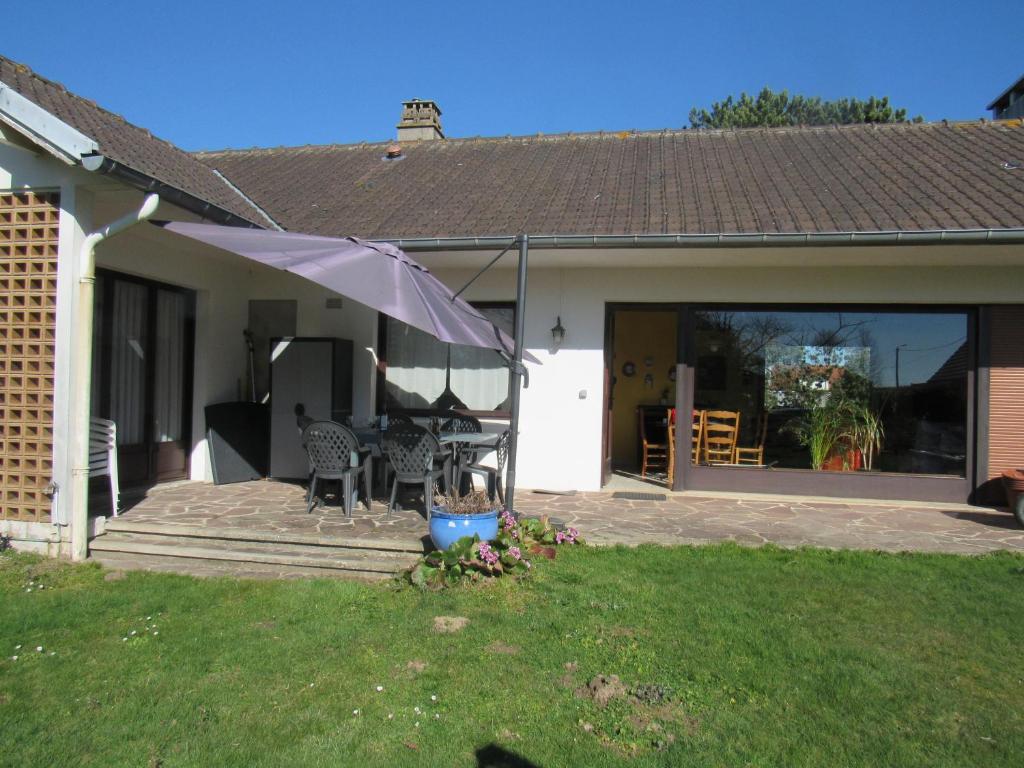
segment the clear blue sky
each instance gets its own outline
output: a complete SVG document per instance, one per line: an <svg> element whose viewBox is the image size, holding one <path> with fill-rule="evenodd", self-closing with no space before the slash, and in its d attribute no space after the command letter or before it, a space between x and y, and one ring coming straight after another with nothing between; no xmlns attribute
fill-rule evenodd
<svg viewBox="0 0 1024 768"><path fill-rule="evenodd" d="M49 3L9 2L3 12L0 52L187 149L383 141L393 137L402 99L434 98L442 107L444 129L450 137L602 130L678 128L687 125L689 108L763 86L825 97L884 95L928 120L987 117L984 106L1024 72L1021 37L1024 26L1024 0L837 1L833 0L625 2L512 1L351 3L316 0L265 3L174 0L153 11L145 3L56 1Z"/></svg>

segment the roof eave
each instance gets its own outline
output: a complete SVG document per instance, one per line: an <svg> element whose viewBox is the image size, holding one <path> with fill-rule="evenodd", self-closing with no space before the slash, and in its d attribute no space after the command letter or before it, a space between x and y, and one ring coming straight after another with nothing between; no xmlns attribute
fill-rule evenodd
<svg viewBox="0 0 1024 768"><path fill-rule="evenodd" d="M1011 92L1023 84L1024 84L1024 76L1022 76L1005 90L985 108L988 110L993 110L1004 99L1008 97Z"/></svg>
<svg viewBox="0 0 1024 768"><path fill-rule="evenodd" d="M209 221L230 226L253 228L263 228L258 224L180 189L134 169L127 165L100 154L94 154L81 158L83 167L92 172L111 176L134 188L147 193L154 192L164 199Z"/></svg>
<svg viewBox="0 0 1024 768"><path fill-rule="evenodd" d="M940 244L1024 244L1024 228L905 231L793 233L754 233L623 235L529 235L529 244L539 249L638 248L713 248L857 246L925 245ZM516 238L515 234L502 236L430 238L376 238L380 242L388 242L404 250L424 252L435 251L485 250L503 247Z"/></svg>
<svg viewBox="0 0 1024 768"><path fill-rule="evenodd" d="M99 148L95 141L20 94L16 89L0 81L0 120L26 136L35 143L59 159L68 164L78 164L82 156L98 152Z"/></svg>

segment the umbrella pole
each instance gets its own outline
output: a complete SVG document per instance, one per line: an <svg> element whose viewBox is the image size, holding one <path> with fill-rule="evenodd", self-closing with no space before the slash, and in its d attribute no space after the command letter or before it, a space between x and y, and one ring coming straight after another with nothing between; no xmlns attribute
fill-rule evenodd
<svg viewBox="0 0 1024 768"><path fill-rule="evenodd" d="M524 234L517 238L519 245L519 251L516 302L516 312L513 362L510 368L512 375L510 436L507 469L505 499L508 510L514 513L514 502L520 407L520 392L525 370L523 366L524 335L526 304L528 245L529 239L528 235Z"/></svg>

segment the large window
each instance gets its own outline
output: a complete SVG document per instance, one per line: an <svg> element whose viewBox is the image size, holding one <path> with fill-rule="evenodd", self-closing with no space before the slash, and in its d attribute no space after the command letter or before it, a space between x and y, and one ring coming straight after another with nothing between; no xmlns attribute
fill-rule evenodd
<svg viewBox="0 0 1024 768"><path fill-rule="evenodd" d="M732 461L723 452L693 453L698 464L756 463L779 468L964 476L967 468L968 374L972 367L968 313L955 311L909 312L752 310L713 309L694 312L694 417L727 424L711 427L706 436L729 439L728 419L710 415L717 411L740 414L736 446L755 450L734 452Z"/></svg>
<svg viewBox="0 0 1024 768"><path fill-rule="evenodd" d="M385 364L384 391L387 407L391 410L446 410L453 408L485 412L500 412L509 410L509 373L505 362L498 351L444 343L426 333L389 317L384 317L382 356ZM480 311L510 336L514 333L514 306L510 304L475 305Z"/></svg>

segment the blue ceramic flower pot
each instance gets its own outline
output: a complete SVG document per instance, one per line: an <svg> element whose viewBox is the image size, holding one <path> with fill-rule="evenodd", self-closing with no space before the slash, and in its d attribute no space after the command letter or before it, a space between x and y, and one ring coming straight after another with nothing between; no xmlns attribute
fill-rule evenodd
<svg viewBox="0 0 1024 768"><path fill-rule="evenodd" d="M481 541L492 541L497 538L499 510L495 509L487 513L468 515L454 513L439 507L434 507L429 525L429 533L436 548L440 550L446 550L459 539L463 537L478 535Z"/></svg>

